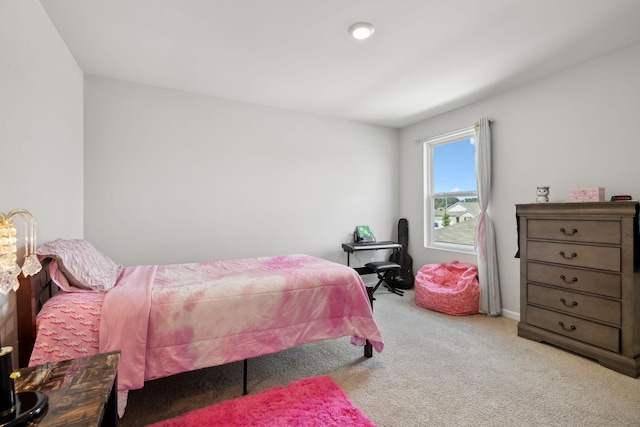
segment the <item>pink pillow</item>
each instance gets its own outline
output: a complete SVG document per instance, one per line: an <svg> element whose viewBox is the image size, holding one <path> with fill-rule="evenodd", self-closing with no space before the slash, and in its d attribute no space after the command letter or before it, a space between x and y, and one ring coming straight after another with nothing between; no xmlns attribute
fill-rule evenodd
<svg viewBox="0 0 640 427"><path fill-rule="evenodd" d="M70 284L65 276L59 269L56 259L52 259L48 266L49 274L52 280L61 290L69 292L88 291L88 289L83 289L74 287Z"/></svg>
<svg viewBox="0 0 640 427"><path fill-rule="evenodd" d="M116 283L123 269L122 265L116 263L108 257L100 252L87 241L79 239L66 240L58 239L41 245L36 250L39 259L51 258L57 262L53 270L60 269L55 278L52 270L52 279L63 289L67 286L61 276L67 279L68 284L76 288L105 292L111 289Z"/></svg>

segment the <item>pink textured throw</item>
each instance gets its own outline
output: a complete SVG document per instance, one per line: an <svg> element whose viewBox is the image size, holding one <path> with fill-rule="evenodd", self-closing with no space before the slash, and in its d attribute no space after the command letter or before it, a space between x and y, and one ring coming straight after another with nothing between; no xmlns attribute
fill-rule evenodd
<svg viewBox="0 0 640 427"><path fill-rule="evenodd" d="M150 427L229 426L294 426L317 427L325 426L356 427L376 427L357 407L351 403L347 395L330 376L320 376L294 382L285 387L276 387L254 395L249 395L190 412L174 418L154 424Z"/></svg>

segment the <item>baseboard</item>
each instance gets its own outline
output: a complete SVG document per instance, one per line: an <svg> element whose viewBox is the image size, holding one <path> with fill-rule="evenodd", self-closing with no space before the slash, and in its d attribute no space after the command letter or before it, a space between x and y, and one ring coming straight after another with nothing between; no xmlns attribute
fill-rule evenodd
<svg viewBox="0 0 640 427"><path fill-rule="evenodd" d="M520 321L520 314L519 312L515 312L508 310L504 310L503 308L502 313L502 315L507 318L512 319L518 321Z"/></svg>

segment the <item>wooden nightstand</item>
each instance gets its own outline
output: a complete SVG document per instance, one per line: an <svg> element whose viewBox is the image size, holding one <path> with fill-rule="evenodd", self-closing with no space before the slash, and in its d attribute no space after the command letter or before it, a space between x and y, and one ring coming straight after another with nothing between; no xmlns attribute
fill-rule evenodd
<svg viewBox="0 0 640 427"><path fill-rule="evenodd" d="M43 414L38 417L30 425L41 427L50 426L80 427L97 426L116 426L118 421L117 406L117 369L120 358L120 352L110 352L66 361L19 369L20 376L15 379L15 392L34 391L40 391L48 397L48 405Z"/></svg>

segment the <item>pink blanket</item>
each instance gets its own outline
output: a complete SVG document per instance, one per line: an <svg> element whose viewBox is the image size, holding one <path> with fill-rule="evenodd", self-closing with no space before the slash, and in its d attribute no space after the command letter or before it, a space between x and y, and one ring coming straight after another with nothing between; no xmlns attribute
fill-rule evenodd
<svg viewBox="0 0 640 427"><path fill-rule="evenodd" d="M124 269L117 285L105 294L100 320L99 337L99 352L107 352L117 350L122 351L118 371L118 390L131 390L143 387L145 371L145 351L147 344L148 322L151 303L152 288L154 277L158 268L157 266L139 266Z"/></svg>
<svg viewBox="0 0 640 427"><path fill-rule="evenodd" d="M74 350L60 351L60 345L67 340L59 335L82 336L88 341L98 333L88 334L77 330L94 317L76 312L92 304L101 303L99 352L120 350L119 387L121 391L141 388L144 381L210 366L214 366L280 351L305 343L351 335L352 343L362 345L367 338L379 353L383 348L382 336L373 318L364 284L359 275L347 266L304 255L260 258L165 266L127 267L115 287L106 293L61 294L60 298L84 299L85 303L75 305L73 314L68 306L64 309L70 316L63 329L59 325L47 324L45 320L60 321L60 315L47 313L46 307L59 296L48 302L39 316L39 333L30 364L52 362L52 349L69 358ZM55 342L44 331L56 330L57 335ZM103 300L95 301L95 295L105 295Z"/></svg>

